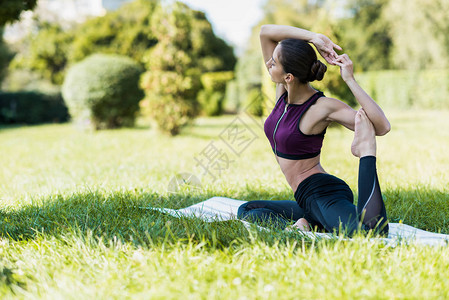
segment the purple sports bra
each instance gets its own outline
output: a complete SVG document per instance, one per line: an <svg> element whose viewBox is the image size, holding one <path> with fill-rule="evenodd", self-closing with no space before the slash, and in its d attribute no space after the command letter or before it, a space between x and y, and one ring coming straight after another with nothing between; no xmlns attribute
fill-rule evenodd
<svg viewBox="0 0 449 300"><path fill-rule="evenodd" d="M318 156L320 153L326 129L321 134L313 135L307 135L301 132L299 128L299 123L303 114L316 102L318 98L323 97L323 93L319 91L310 97L307 101L302 104L289 104L287 107L287 91L282 95L277 102L271 113L266 120L264 124L264 130L267 137L275 154L280 157L293 160L298 160L310 158Z"/></svg>

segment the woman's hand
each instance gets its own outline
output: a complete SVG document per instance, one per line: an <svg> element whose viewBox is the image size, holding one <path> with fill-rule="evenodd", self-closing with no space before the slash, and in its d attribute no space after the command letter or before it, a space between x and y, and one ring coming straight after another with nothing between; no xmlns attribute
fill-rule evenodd
<svg viewBox="0 0 449 300"><path fill-rule="evenodd" d="M339 55L335 52L334 48L338 50L342 50L342 48L336 44L331 41L328 37L322 34L315 34L315 35L310 41L317 49L320 54L329 64L334 65L336 65L335 60L338 56Z"/></svg>
<svg viewBox="0 0 449 300"><path fill-rule="evenodd" d="M350 80L354 79L353 72L353 64L348 55L347 54L343 54L338 56L335 60L335 64L339 66L340 66L340 72L343 80L346 82Z"/></svg>

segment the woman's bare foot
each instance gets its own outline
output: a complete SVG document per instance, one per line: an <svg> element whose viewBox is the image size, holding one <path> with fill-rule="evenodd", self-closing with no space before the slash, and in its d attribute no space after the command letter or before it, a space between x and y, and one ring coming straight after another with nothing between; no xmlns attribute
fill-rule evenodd
<svg viewBox="0 0 449 300"><path fill-rule="evenodd" d="M300 218L296 223L292 225L293 228L297 228L301 230L302 231L310 231L310 226L308 222L305 218Z"/></svg>
<svg viewBox="0 0 449 300"><path fill-rule="evenodd" d="M360 158L366 156L376 156L376 143L374 126L373 125L366 115L366 114L362 108L360 108L355 117L355 130L354 138L353 142L351 146L351 151L353 155Z"/></svg>

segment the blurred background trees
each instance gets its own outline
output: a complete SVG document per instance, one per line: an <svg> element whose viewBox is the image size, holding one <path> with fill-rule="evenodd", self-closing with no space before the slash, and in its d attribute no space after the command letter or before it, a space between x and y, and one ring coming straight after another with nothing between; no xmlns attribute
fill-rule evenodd
<svg viewBox="0 0 449 300"><path fill-rule="evenodd" d="M400 108L416 107L433 108L449 108L449 103L443 101L449 94L449 2L445 0L313 0L265 0L264 16L253 28L245 50L237 60L232 47L216 35L203 12L194 10L180 2L162 3L157 0L135 0L124 5L118 10L109 12L102 16L90 18L79 24L65 24L36 19L34 30L20 42L8 46L0 40L0 80L5 77L1 90L12 92L25 91L58 94L70 67L95 53L123 55L133 60L144 70L138 83L143 92L140 107L141 115L154 121L161 130L173 135L177 134L198 115L219 115L225 112L246 112L260 116L268 113L274 100L274 87L265 69L261 54L258 34L261 25L267 23L284 24L301 27L326 34L338 43L354 62L357 78L381 105ZM338 67L330 66L324 80L313 84L316 88L324 91L328 96L336 97L354 106L355 100L340 77ZM1 6L0 25L17 19L21 10L34 8L36 1L9 1Z"/></svg>
<svg viewBox="0 0 449 300"><path fill-rule="evenodd" d="M0 19L0 27L4 26L6 23L18 20L22 11L31 10L36 6L37 0L1 0Z"/></svg>
<svg viewBox="0 0 449 300"><path fill-rule="evenodd" d="M267 0L264 7L264 17L254 28L246 50L237 63L235 80L232 85L237 86L238 104L246 104L238 108L267 113L271 107L274 97L274 87L266 72L260 51L258 36L260 25L270 23L296 26L326 34L343 47L343 52L348 54L354 62L357 77L378 102L393 108L421 107L426 108L449 108L449 103L440 100L449 96L449 63L448 59L449 21L449 2L445 0L428 1L424 0L321 0L311 1ZM328 70L323 81L313 83L314 87L323 91L329 96L338 98L354 106L355 99L341 79L338 67L328 66ZM253 90L259 91L266 100L257 108L247 106L256 96ZM436 82L442 97L430 99L435 93L429 91L429 82Z"/></svg>
<svg viewBox="0 0 449 300"><path fill-rule="evenodd" d="M7 45L4 43L3 38L3 31L0 27L0 84L6 74L6 69L13 55L12 54Z"/></svg>
<svg viewBox="0 0 449 300"><path fill-rule="evenodd" d="M172 135L178 134L181 128L189 123L202 109L197 97L202 88L207 94L211 87L202 85L201 76L210 73L216 74L220 72L233 70L236 61L232 48L214 34L211 26L202 12L194 11L183 3L177 2L169 7L159 6L154 15L151 26L152 30L158 41L156 45L147 52L143 59L147 70L142 76L141 85L147 95L142 103L143 113L151 116L162 130ZM214 111L221 112L221 100L210 99L215 107ZM209 112L209 101L204 101L203 111ZM224 94L224 89L215 92Z"/></svg>
<svg viewBox="0 0 449 300"><path fill-rule="evenodd" d="M143 75L140 86L145 92L141 105L143 115L154 119L162 131L174 135L200 113L212 114L216 115L222 112L226 82L232 75L236 60L232 47L214 34L212 27L203 12L193 10L181 2L176 2L170 5L164 5L155 0L134 0L116 11L109 12L103 16L92 18L81 24L72 24L68 27L61 24L36 20L36 33L31 33L29 37L15 47L19 49L10 65L10 75L5 84L6 89L14 90L15 86L30 86L33 91L37 86L26 81L34 81L37 76L55 86L62 86L69 67L95 53L123 55L129 57L147 70ZM211 80L202 81L200 76L208 74L221 84L214 83L210 86ZM197 95L203 89L203 106L198 102ZM14 74L23 74L24 70L36 75L14 76ZM96 124L96 120L92 120L92 124ZM94 126L100 128L110 126Z"/></svg>

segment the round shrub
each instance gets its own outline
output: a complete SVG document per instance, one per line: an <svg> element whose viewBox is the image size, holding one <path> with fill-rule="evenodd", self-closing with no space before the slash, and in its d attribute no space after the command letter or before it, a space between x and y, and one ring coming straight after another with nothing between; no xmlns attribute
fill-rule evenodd
<svg viewBox="0 0 449 300"><path fill-rule="evenodd" d="M144 94L139 87L139 79L143 70L137 63L128 57L116 55L95 54L74 65L69 69L62 87L62 93L68 107L70 114L75 121L84 123L89 121L96 129L111 128L116 128L124 126L133 126L139 107L139 101L143 98Z"/></svg>

